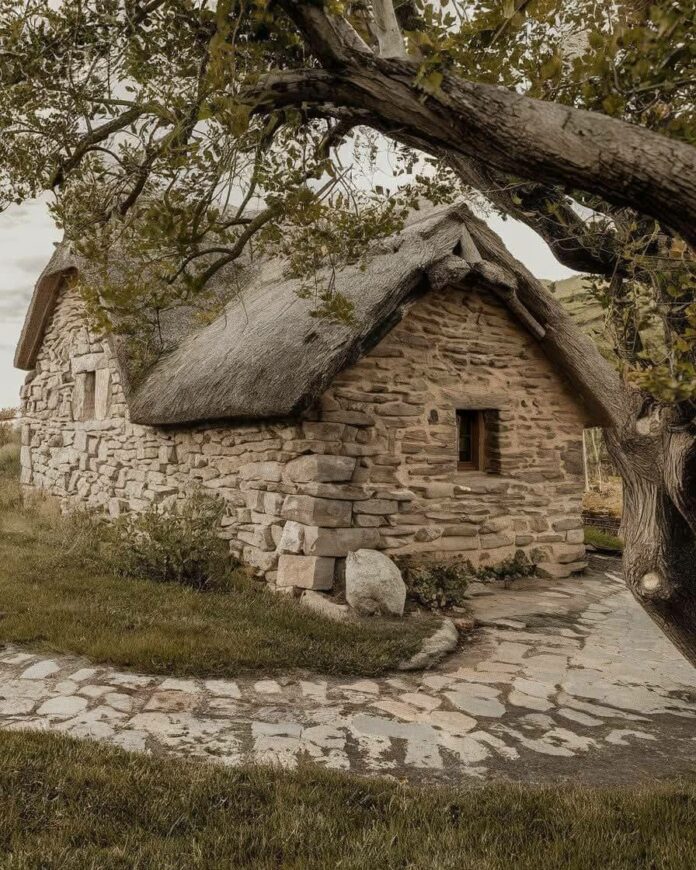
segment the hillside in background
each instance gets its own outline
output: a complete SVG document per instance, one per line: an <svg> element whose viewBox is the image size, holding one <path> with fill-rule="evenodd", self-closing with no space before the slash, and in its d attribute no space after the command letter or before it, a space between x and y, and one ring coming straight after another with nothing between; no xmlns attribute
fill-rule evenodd
<svg viewBox="0 0 696 870"><path fill-rule="evenodd" d="M585 280L582 275L578 275L558 281L545 280L543 282L563 304L579 327L596 342L605 356L611 356L610 345L605 332L605 314L600 304L585 286Z"/></svg>
<svg viewBox="0 0 696 870"><path fill-rule="evenodd" d="M614 364L618 365L612 342L611 335L606 325L606 313L600 304L585 285L585 278L581 274L570 278L558 281L543 280L543 282L562 303L578 326L595 341L604 357ZM645 350L655 359L664 358L665 350L662 326L658 318L653 314L647 314L639 330Z"/></svg>

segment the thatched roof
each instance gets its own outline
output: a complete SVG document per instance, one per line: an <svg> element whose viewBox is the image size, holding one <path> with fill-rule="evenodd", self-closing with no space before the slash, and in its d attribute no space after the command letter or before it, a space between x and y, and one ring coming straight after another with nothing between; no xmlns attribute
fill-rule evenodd
<svg viewBox="0 0 696 870"><path fill-rule="evenodd" d="M78 270L76 258L67 246L59 245L41 274L37 281L24 322L22 331L15 354L14 363L16 368L30 370L34 367L38 353L42 343L45 330L52 315L60 289L66 276Z"/></svg>
<svg viewBox="0 0 696 870"><path fill-rule="evenodd" d="M242 286L211 325L194 328L152 366L128 397L131 419L142 424L167 425L209 420L290 417L312 404L342 370L376 344L401 318L407 304L433 286L476 284L495 292L531 332L541 338L544 331L518 302L514 291L516 280L507 258L507 268L482 260L466 228L467 223L478 222L463 203L416 213L401 233L373 245L365 263L347 267L336 274L335 286L354 306L354 319L349 325L311 317L314 301L298 297L301 281L286 277L286 264L278 259L264 259L245 272ZM16 357L17 367L32 367L62 276L81 265L58 250L37 283Z"/></svg>

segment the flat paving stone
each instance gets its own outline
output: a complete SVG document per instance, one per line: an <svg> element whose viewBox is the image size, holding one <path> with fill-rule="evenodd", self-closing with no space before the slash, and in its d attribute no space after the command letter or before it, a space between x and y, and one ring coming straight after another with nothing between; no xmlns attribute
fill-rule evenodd
<svg viewBox="0 0 696 870"><path fill-rule="evenodd" d="M54 716L66 718L72 717L86 709L88 703L87 699L75 696L60 696L48 700L39 707L36 713L40 716Z"/></svg>
<svg viewBox="0 0 696 870"><path fill-rule="evenodd" d="M486 779L542 782L629 783L696 774L696 672L674 649L633 600L621 582L617 561L601 558L585 576L560 582L527 578L507 590L493 585L474 590L470 606L480 626L459 651L431 671L373 679L347 679L308 674L254 678L196 680L126 673L71 657L46 657L18 648L5 647L0 658L0 728L55 731L113 744L131 751L164 753L232 765L261 761L293 768L303 760L332 769L421 781L456 782Z"/></svg>
<svg viewBox="0 0 696 870"><path fill-rule="evenodd" d="M22 672L20 676L21 679L30 679L35 680L44 679L56 673L60 670L60 666L55 661L49 660L44 660L36 663Z"/></svg>

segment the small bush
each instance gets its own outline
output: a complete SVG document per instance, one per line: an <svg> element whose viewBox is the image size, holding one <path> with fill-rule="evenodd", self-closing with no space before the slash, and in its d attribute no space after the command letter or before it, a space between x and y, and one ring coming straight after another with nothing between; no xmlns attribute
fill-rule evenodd
<svg viewBox="0 0 696 870"><path fill-rule="evenodd" d="M227 543L217 535L225 506L222 501L202 494L196 494L178 505L175 509L164 511L154 506L143 513L126 515L114 524L110 534L112 567L119 573L127 576L161 582L174 582L202 591L225 586L233 567Z"/></svg>
<svg viewBox="0 0 696 870"><path fill-rule="evenodd" d="M3 444L4 428L0 423L0 522L5 512L21 510L22 504L22 498L19 478L20 466L20 451L19 444L8 440Z"/></svg>
<svg viewBox="0 0 696 870"><path fill-rule="evenodd" d="M466 600L466 591L470 582L475 581L485 582L502 581L506 586L514 580L533 575L536 570L536 563L528 558L524 551L520 550L511 557L495 565L484 565L476 569L469 560L457 560L449 562L434 562L415 565L408 562L402 562L400 566L409 597L420 604L432 610L438 610L463 606Z"/></svg>
<svg viewBox="0 0 696 870"><path fill-rule="evenodd" d="M517 550L515 555L493 565L484 565L475 570L476 579L482 582L502 581L506 585L514 581L525 577L532 576L537 572L536 555L533 551L531 560L522 550Z"/></svg>
<svg viewBox="0 0 696 870"><path fill-rule="evenodd" d="M20 452L19 445L9 441L0 445L0 474L4 477L18 477L20 469Z"/></svg>
<svg viewBox="0 0 696 870"><path fill-rule="evenodd" d="M450 562L437 562L414 565L406 563L401 565L404 580L409 597L420 604L432 610L439 610L463 605L465 601L465 593L474 569L470 562L457 560Z"/></svg>
<svg viewBox="0 0 696 870"><path fill-rule="evenodd" d="M20 433L15 424L17 413L16 409L0 408L0 450L7 445L19 445L20 437Z"/></svg>

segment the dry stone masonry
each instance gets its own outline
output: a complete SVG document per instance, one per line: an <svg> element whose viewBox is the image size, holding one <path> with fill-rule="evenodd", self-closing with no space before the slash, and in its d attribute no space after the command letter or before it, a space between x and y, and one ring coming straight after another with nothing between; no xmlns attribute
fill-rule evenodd
<svg viewBox="0 0 696 870"><path fill-rule="evenodd" d="M475 563L500 561L520 549L541 559L543 571L559 579L583 568L581 411L571 393L530 336L489 293L446 288L430 292L413 303L407 315L372 350L339 374L314 407L296 419L162 427L141 426L130 421L119 365L109 343L90 333L80 299L68 288L61 291L36 361L22 392L23 433L22 484L58 496L66 506L85 505L117 516L125 511L142 511L152 504L170 506L199 488L226 500L222 532L233 552L278 589L330 590L348 554L363 549L422 559L463 556ZM456 411L463 408L483 408L495 411L495 474L458 470Z"/></svg>

